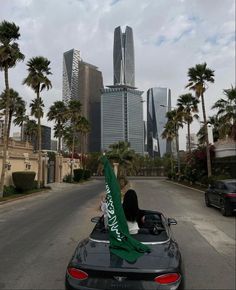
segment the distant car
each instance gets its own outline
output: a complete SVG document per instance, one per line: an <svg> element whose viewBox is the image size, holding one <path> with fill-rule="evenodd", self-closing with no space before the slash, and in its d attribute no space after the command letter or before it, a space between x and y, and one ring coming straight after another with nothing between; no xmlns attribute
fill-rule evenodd
<svg viewBox="0 0 236 290"><path fill-rule="evenodd" d="M142 210L143 214L147 222L140 230L138 234L132 236L141 242L148 245L151 249L151 253L146 253L137 259L136 263L130 263L111 253L109 247L109 237L108 232L104 227L103 217L95 217L90 221L97 222L90 236L79 243L68 265L66 273L65 285L67 290L82 289L93 290L97 289L106 290L122 289L143 290L160 289L171 290L184 289L184 278L181 254L177 243L174 239L169 225L177 224L176 219L167 218L162 214L158 212Z"/></svg>
<svg viewBox="0 0 236 290"><path fill-rule="evenodd" d="M228 179L226 180L221 180L213 182L208 188L205 193L205 203L207 207L213 206L219 208L224 216L228 216L232 215L233 212L236 211L236 179Z"/></svg>

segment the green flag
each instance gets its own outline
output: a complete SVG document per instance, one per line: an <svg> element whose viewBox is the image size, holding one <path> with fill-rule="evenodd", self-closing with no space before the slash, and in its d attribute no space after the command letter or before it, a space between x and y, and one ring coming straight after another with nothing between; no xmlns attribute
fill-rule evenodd
<svg viewBox="0 0 236 290"><path fill-rule="evenodd" d="M136 261L138 257L142 255L146 252L150 252L150 248L133 238L129 233L128 227L126 219L121 202L121 193L119 185L113 170L107 158L104 155L101 159L104 165L104 170L106 186L107 200L107 204L108 224L109 232L110 248L112 253L126 260L131 263Z"/></svg>

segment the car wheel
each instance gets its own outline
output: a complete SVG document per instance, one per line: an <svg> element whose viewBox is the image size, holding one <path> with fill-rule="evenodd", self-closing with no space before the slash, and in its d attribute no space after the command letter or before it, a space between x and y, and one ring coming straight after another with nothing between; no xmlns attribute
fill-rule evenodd
<svg viewBox="0 0 236 290"><path fill-rule="evenodd" d="M210 203L208 195L205 193L205 203L207 207L210 207L211 205L211 203Z"/></svg>
<svg viewBox="0 0 236 290"><path fill-rule="evenodd" d="M222 200L220 205L220 209L223 216L230 216L232 212L231 211L231 210L227 204L224 200Z"/></svg>

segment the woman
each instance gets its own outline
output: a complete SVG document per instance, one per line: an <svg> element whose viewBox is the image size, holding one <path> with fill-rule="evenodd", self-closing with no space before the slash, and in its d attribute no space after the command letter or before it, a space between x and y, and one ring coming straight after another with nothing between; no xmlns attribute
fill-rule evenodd
<svg viewBox="0 0 236 290"><path fill-rule="evenodd" d="M123 208L126 218L130 234L137 234L139 230L138 221L140 217L140 211L138 206L138 202L137 195L135 191L131 189L130 189L125 193L123 201Z"/></svg>

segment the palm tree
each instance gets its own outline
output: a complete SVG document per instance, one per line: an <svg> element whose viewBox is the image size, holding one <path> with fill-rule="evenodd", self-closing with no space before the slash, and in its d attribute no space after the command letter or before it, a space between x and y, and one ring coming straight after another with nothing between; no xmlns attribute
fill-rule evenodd
<svg viewBox="0 0 236 290"><path fill-rule="evenodd" d="M37 137L38 133L38 129L37 124L35 120L31 120L29 119L25 122L24 127L24 134L26 138L27 143L28 142L30 142L34 139L38 139Z"/></svg>
<svg viewBox="0 0 236 290"><path fill-rule="evenodd" d="M197 119L199 118L198 114L196 114L198 111L198 103L199 103L198 99L194 98L191 93L188 94L186 94L180 95L177 101L177 103L178 111L182 113L183 119L187 124L188 140L188 148L189 154L191 151L190 131L190 125L193 121L194 118ZM193 112L193 116L192 114Z"/></svg>
<svg viewBox="0 0 236 290"><path fill-rule="evenodd" d="M78 136L79 131L79 127L81 119L81 108L82 106L79 100L75 100L73 99L69 101L66 112L65 111L65 116L69 123L72 129L72 160L73 160L75 148L75 143L76 135Z"/></svg>
<svg viewBox="0 0 236 290"><path fill-rule="evenodd" d="M207 164L208 176L209 178L212 174L211 165L210 150L209 145L209 140L207 126L207 119L206 115L204 98L204 94L207 88L207 82L214 83L214 71L208 68L206 63L202 63L204 64L198 64L194 67L189 68L188 72L189 82L186 86L187 87L191 90L194 90L197 98L201 98L203 115L203 119L205 131L206 139L206 144Z"/></svg>
<svg viewBox="0 0 236 290"><path fill-rule="evenodd" d="M230 135L232 139L236 140L236 92L236 88L232 86L230 89L227 89L223 90L224 93L227 98L226 100L221 98L212 106L212 109L218 109L217 116L218 117L220 122L226 130L225 131L225 135Z"/></svg>
<svg viewBox="0 0 236 290"><path fill-rule="evenodd" d="M18 62L24 60L24 55L20 51L18 44L15 41L19 39L20 35L19 31L19 27L14 24L16 23L11 23L3 20L0 24L0 70L4 72L5 84L6 96L5 119L4 125L3 140L3 153L2 168L1 175L0 192L0 196L3 196L3 190L5 179L6 166L6 162L8 146L8 141L9 137L7 133L7 126L9 118L9 104L10 100L9 83L8 72L9 68L13 68Z"/></svg>
<svg viewBox="0 0 236 290"><path fill-rule="evenodd" d="M162 138L165 138L172 141L175 139L176 141L176 145L178 169L178 174L180 174L180 164L179 145L179 133L178 133L180 126L182 129L183 125L183 117L182 112L177 110L178 109L174 109L170 111L169 111L166 113L167 121L166 125L164 126L164 130L162 133Z"/></svg>
<svg viewBox="0 0 236 290"><path fill-rule="evenodd" d="M37 56L39 57L34 57L30 59L27 63L28 69L28 76L23 80L23 84L25 84L33 89L36 94L36 99L35 106L38 106L38 108L34 108L34 113L37 119L38 133L38 153L39 157L38 164L38 188L40 188L41 176L41 158L42 160L41 153L41 120L42 114L40 106L42 105L42 101L40 97L40 92L44 90L45 89L49 90L52 86L51 82L48 78L48 77L51 73L49 65L50 65L50 61L48 59L41 56Z"/></svg>
<svg viewBox="0 0 236 290"><path fill-rule="evenodd" d="M130 145L129 142L121 141L118 142L110 145L109 147L111 150L106 153L108 158L113 162L119 164L117 177L119 178L117 179L126 178L128 168L130 171L133 167L134 161L136 157L136 154L134 150L130 149Z"/></svg>
<svg viewBox="0 0 236 290"><path fill-rule="evenodd" d="M42 118L44 114L43 110L44 106L44 105L43 101L41 97L40 97L38 98L37 98L31 101L30 106L31 110L30 115L31 113L31 116L35 117L37 120ZM39 150L39 144L37 141L37 150ZM38 137L39 137L39 132L37 133ZM41 131L40 129L40 133L41 135ZM36 139L39 140L39 139L40 138ZM41 125L40 126L41 128Z"/></svg>
<svg viewBox="0 0 236 290"><path fill-rule="evenodd" d="M10 134L10 132L12 120L13 117L19 117L25 113L25 108L26 104L24 100L19 96L18 92L17 92L12 89L9 89L10 93L9 112L9 117L7 127L7 136L11 135ZM0 110L4 110L4 114L5 112L7 98L6 89L0 96Z"/></svg>
<svg viewBox="0 0 236 290"><path fill-rule="evenodd" d="M28 115L24 114L26 113L26 108L24 107L19 107L17 110L16 114L15 112L15 119L13 121L14 125L22 127L21 128L21 141L25 140L24 139L24 135L23 137L24 131L24 123L26 123L29 119Z"/></svg>
<svg viewBox="0 0 236 290"><path fill-rule="evenodd" d="M47 117L49 121L53 121L55 122L54 131L54 136L59 139L58 149L59 154L61 151L61 141L63 134L63 130L66 120L65 111L66 113L66 106L64 102L62 101L56 101L49 109L49 111L47 115Z"/></svg>
<svg viewBox="0 0 236 290"><path fill-rule="evenodd" d="M85 145L86 141L86 133L87 135L90 131L90 127L91 128L89 123L87 119L85 117L81 116L78 126L78 129L81 134L82 139L81 142L81 152L83 155L85 149L86 143Z"/></svg>

